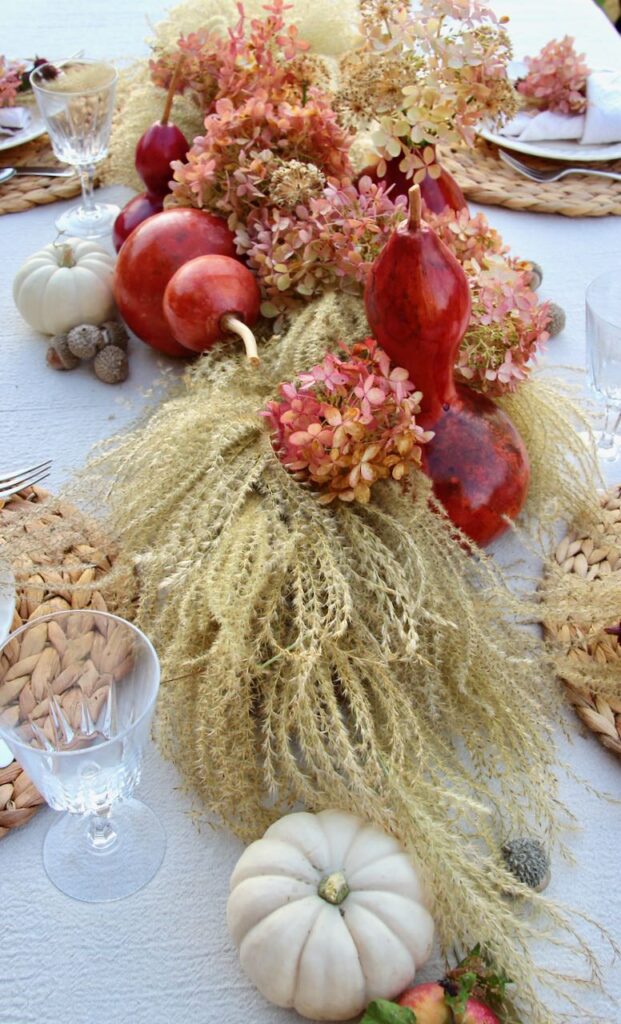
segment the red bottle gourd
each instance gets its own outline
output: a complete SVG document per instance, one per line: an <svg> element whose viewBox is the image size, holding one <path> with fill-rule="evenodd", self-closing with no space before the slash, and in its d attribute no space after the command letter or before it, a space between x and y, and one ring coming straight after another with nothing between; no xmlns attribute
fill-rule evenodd
<svg viewBox="0 0 621 1024"><path fill-rule="evenodd" d="M423 392L420 421L426 430L434 430L434 438L423 448L423 468L432 480L435 493L453 522L472 540L483 546L505 531L507 522L518 514L526 497L530 475L527 451L510 418L487 397L454 381L454 366L461 341L468 325L471 307L468 281L461 265L430 228L420 222L420 189L414 185L410 190L409 221L394 232L371 269L365 291L366 312L373 335L395 363L406 368L415 386Z"/></svg>
<svg viewBox="0 0 621 1024"><path fill-rule="evenodd" d="M250 328L257 320L260 310L260 291L255 277L250 270L237 260L224 255L204 255L191 260L182 265L171 278L164 293L163 311L175 340L193 352L204 352L226 337L237 336L244 344L248 361L255 366L259 363L256 341Z"/></svg>
<svg viewBox="0 0 621 1024"><path fill-rule="evenodd" d="M463 209L468 209L467 203L462 191L453 176L445 168L441 167L440 175L437 179L426 174L420 185L421 196L427 208L435 213L441 213L448 208L458 212ZM377 173L377 165L366 167L358 177L369 176L376 183L385 182L386 186L391 188L390 196L393 200L402 195L407 196L412 183L412 178L408 179L399 166L402 161L402 156L398 156L387 161L385 175L380 178ZM422 150L417 150L418 154L422 157Z"/></svg>
<svg viewBox="0 0 621 1024"><path fill-rule="evenodd" d="M141 137L136 147L135 166L138 173L144 182L148 193L154 196L165 197L169 190L169 183L172 177L171 162L175 160L185 160L190 145L180 129L169 121L172 104L183 61L182 56L178 61L169 86L161 120L150 126Z"/></svg>

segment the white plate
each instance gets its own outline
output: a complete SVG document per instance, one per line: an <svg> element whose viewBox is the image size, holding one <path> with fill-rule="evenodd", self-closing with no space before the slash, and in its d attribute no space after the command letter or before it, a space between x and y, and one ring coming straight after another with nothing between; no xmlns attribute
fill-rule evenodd
<svg viewBox="0 0 621 1024"><path fill-rule="evenodd" d="M8 150L31 141L41 136L46 130L44 121L37 108L31 108L31 123L25 128L9 135L0 135L0 151Z"/></svg>
<svg viewBox="0 0 621 1024"><path fill-rule="evenodd" d="M486 140L506 149L532 156L558 161L575 163L585 161L589 163L621 159L621 142L599 145L583 145L577 141L567 140L525 142L498 133L481 126L477 133ZM527 65L522 61L511 61L508 66L508 76L514 82L527 73Z"/></svg>
<svg viewBox="0 0 621 1024"><path fill-rule="evenodd" d="M4 642L10 631L15 605L15 583L12 571L6 563L0 561L0 643Z"/></svg>
<svg viewBox="0 0 621 1024"><path fill-rule="evenodd" d="M508 150L546 159L576 163L585 161L589 163L621 159L621 142L601 145L584 145L575 141L565 140L526 142L496 133L484 128L479 128L478 133L484 139Z"/></svg>

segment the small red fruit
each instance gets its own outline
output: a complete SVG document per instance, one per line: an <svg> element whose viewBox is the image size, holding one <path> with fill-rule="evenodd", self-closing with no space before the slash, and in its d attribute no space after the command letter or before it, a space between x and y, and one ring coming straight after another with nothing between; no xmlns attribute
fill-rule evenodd
<svg viewBox="0 0 621 1024"><path fill-rule="evenodd" d="M145 191L132 198L121 211L114 222L113 231L113 242L115 249L118 253L123 243L136 226L149 217L162 211L163 207L162 197L152 195Z"/></svg>
<svg viewBox="0 0 621 1024"><path fill-rule="evenodd" d="M183 58L178 63L170 83L161 120L153 124L141 137L136 147L135 164L138 173L144 182L148 192L163 197L169 192L169 183L172 177L171 162L175 160L184 160L189 149L189 143L179 128L169 122L170 112Z"/></svg>
<svg viewBox="0 0 621 1024"><path fill-rule="evenodd" d="M226 256L206 255L187 262L176 272L167 285L163 303L164 314L175 339L187 348L197 352L206 351L228 334L236 334L243 340L249 360L258 364L256 342L249 328L258 318L260 307L260 292L254 275L241 263Z"/></svg>
<svg viewBox="0 0 621 1024"><path fill-rule="evenodd" d="M462 191L453 176L445 168L441 166L440 176L434 179L427 173L420 183L421 196L427 208L433 212L441 213L448 208L458 212L462 209L468 209L467 203ZM376 183L385 182L387 188L391 186L390 197L393 201L399 196L408 196L409 190L413 183L412 178L406 178L405 174L398 168L403 157L399 156L387 161L385 175L380 178L377 174L377 165L370 165L363 170L358 177L369 176ZM423 150L418 150L419 156Z"/></svg>
<svg viewBox="0 0 621 1024"><path fill-rule="evenodd" d="M456 1019L451 1007L445 1002L445 991L441 984L434 982L415 986L404 993L398 1001L400 1005L409 1007L415 1012L417 1024L455 1024ZM499 1024L499 1020L489 1007L474 997L470 997L467 1001L464 1014L460 1018L459 1024Z"/></svg>
<svg viewBox="0 0 621 1024"><path fill-rule="evenodd" d="M187 208L175 208L158 213L144 221L134 229L121 248L114 273L114 295L120 313L127 325L142 341L169 355L188 356L188 351L175 340L164 314L162 306L165 289L172 276L183 264L201 255L216 254L233 257L235 253L234 238L224 220L209 213Z"/></svg>

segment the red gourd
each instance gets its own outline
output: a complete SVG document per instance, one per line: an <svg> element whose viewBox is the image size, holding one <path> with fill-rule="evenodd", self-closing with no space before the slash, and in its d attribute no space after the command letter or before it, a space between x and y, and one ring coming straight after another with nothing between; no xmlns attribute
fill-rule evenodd
<svg viewBox="0 0 621 1024"><path fill-rule="evenodd" d="M114 295L120 314L127 325L142 341L169 355L189 357L190 352L175 340L163 312L163 299L166 286L175 272L186 262L205 254L235 255L234 236L222 218L200 210L179 207L169 209L148 218L133 230L121 248L115 269L113 283Z"/></svg>
<svg viewBox="0 0 621 1024"><path fill-rule="evenodd" d="M164 197L169 191L169 183L172 177L172 173L170 165L173 160L184 160L189 149L189 144L180 129L169 121L172 104L183 61L183 56L178 62L170 83L161 120L155 123L145 131L137 144L135 158L135 168L144 182L148 193L154 196Z"/></svg>
<svg viewBox="0 0 621 1024"><path fill-rule="evenodd" d="M188 261L173 275L166 288L163 303L163 310L175 340L192 351L199 352L208 350L225 336L236 335L242 339L249 361L256 365L259 361L255 338L250 328L257 320L260 309L260 292L256 279L250 270L238 261L227 256L207 255Z"/></svg>
<svg viewBox="0 0 621 1024"><path fill-rule="evenodd" d="M455 524L476 543L485 545L507 529L505 517L514 518L522 507L528 489L529 467L527 451L511 420L490 399L454 381L454 367L459 346L468 325L471 305L467 278L460 264L430 228L420 222L420 188L411 187L409 221L394 232L370 270L365 292L367 315L372 333L394 362L406 368L415 386L423 392L419 422L435 436L423 449L423 467L433 481L434 492Z"/></svg>
<svg viewBox="0 0 621 1024"><path fill-rule="evenodd" d="M421 196L427 208L433 212L441 213L448 208L458 212L463 209L468 209L467 203L462 191L453 176L441 165L440 177L434 179L427 173L420 184ZM412 182L399 167L403 156L398 156L387 161L385 175L380 178L377 174L377 165L366 167L358 177L369 176L376 183L385 182L387 187L391 187L390 197L394 199L402 195L407 196ZM418 154L422 156L422 150L417 150Z"/></svg>
<svg viewBox="0 0 621 1024"><path fill-rule="evenodd" d="M117 254L126 239L137 226L149 217L163 210L163 197L150 195L147 191L132 198L119 213L115 220L112 234L114 246Z"/></svg>

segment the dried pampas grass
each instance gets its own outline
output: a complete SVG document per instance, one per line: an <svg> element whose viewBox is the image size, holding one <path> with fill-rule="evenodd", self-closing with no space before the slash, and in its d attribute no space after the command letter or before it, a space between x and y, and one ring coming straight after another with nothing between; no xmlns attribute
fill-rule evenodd
<svg viewBox="0 0 621 1024"><path fill-rule="evenodd" d="M559 839L558 767L552 729L561 716L552 663L535 635L521 626L541 613L534 602L516 596L491 558L478 550L472 557L432 499L426 478L418 474L410 495L391 484L376 485L370 505L320 507L313 492L295 482L275 456L259 410L281 382L314 364L341 338L350 341L368 332L361 300L331 293L298 314L285 335L264 345L262 367L252 370L232 348L222 346L190 368L180 389L134 432L116 439L90 469L79 487L94 493L109 489L110 518L122 547L110 582L126 595L118 610L132 616L154 641L164 666L158 730L163 747L208 806L246 840L257 838L272 819L300 800L311 810L340 805L395 833L419 862L428 880L443 951L480 941L512 978L531 1024L547 1024L552 1018L537 992L541 984L575 1008L568 973L591 982L597 973L588 942L577 936L567 912L517 882L502 863L502 840L535 830L548 846ZM535 451L535 508L548 515L571 504L568 439L544 430L546 456L555 462L547 489L542 453ZM550 386L526 383L510 403L526 425L536 408L539 420L554 421L566 407L558 395L550 409ZM531 942L549 940L549 966L534 962Z"/></svg>

